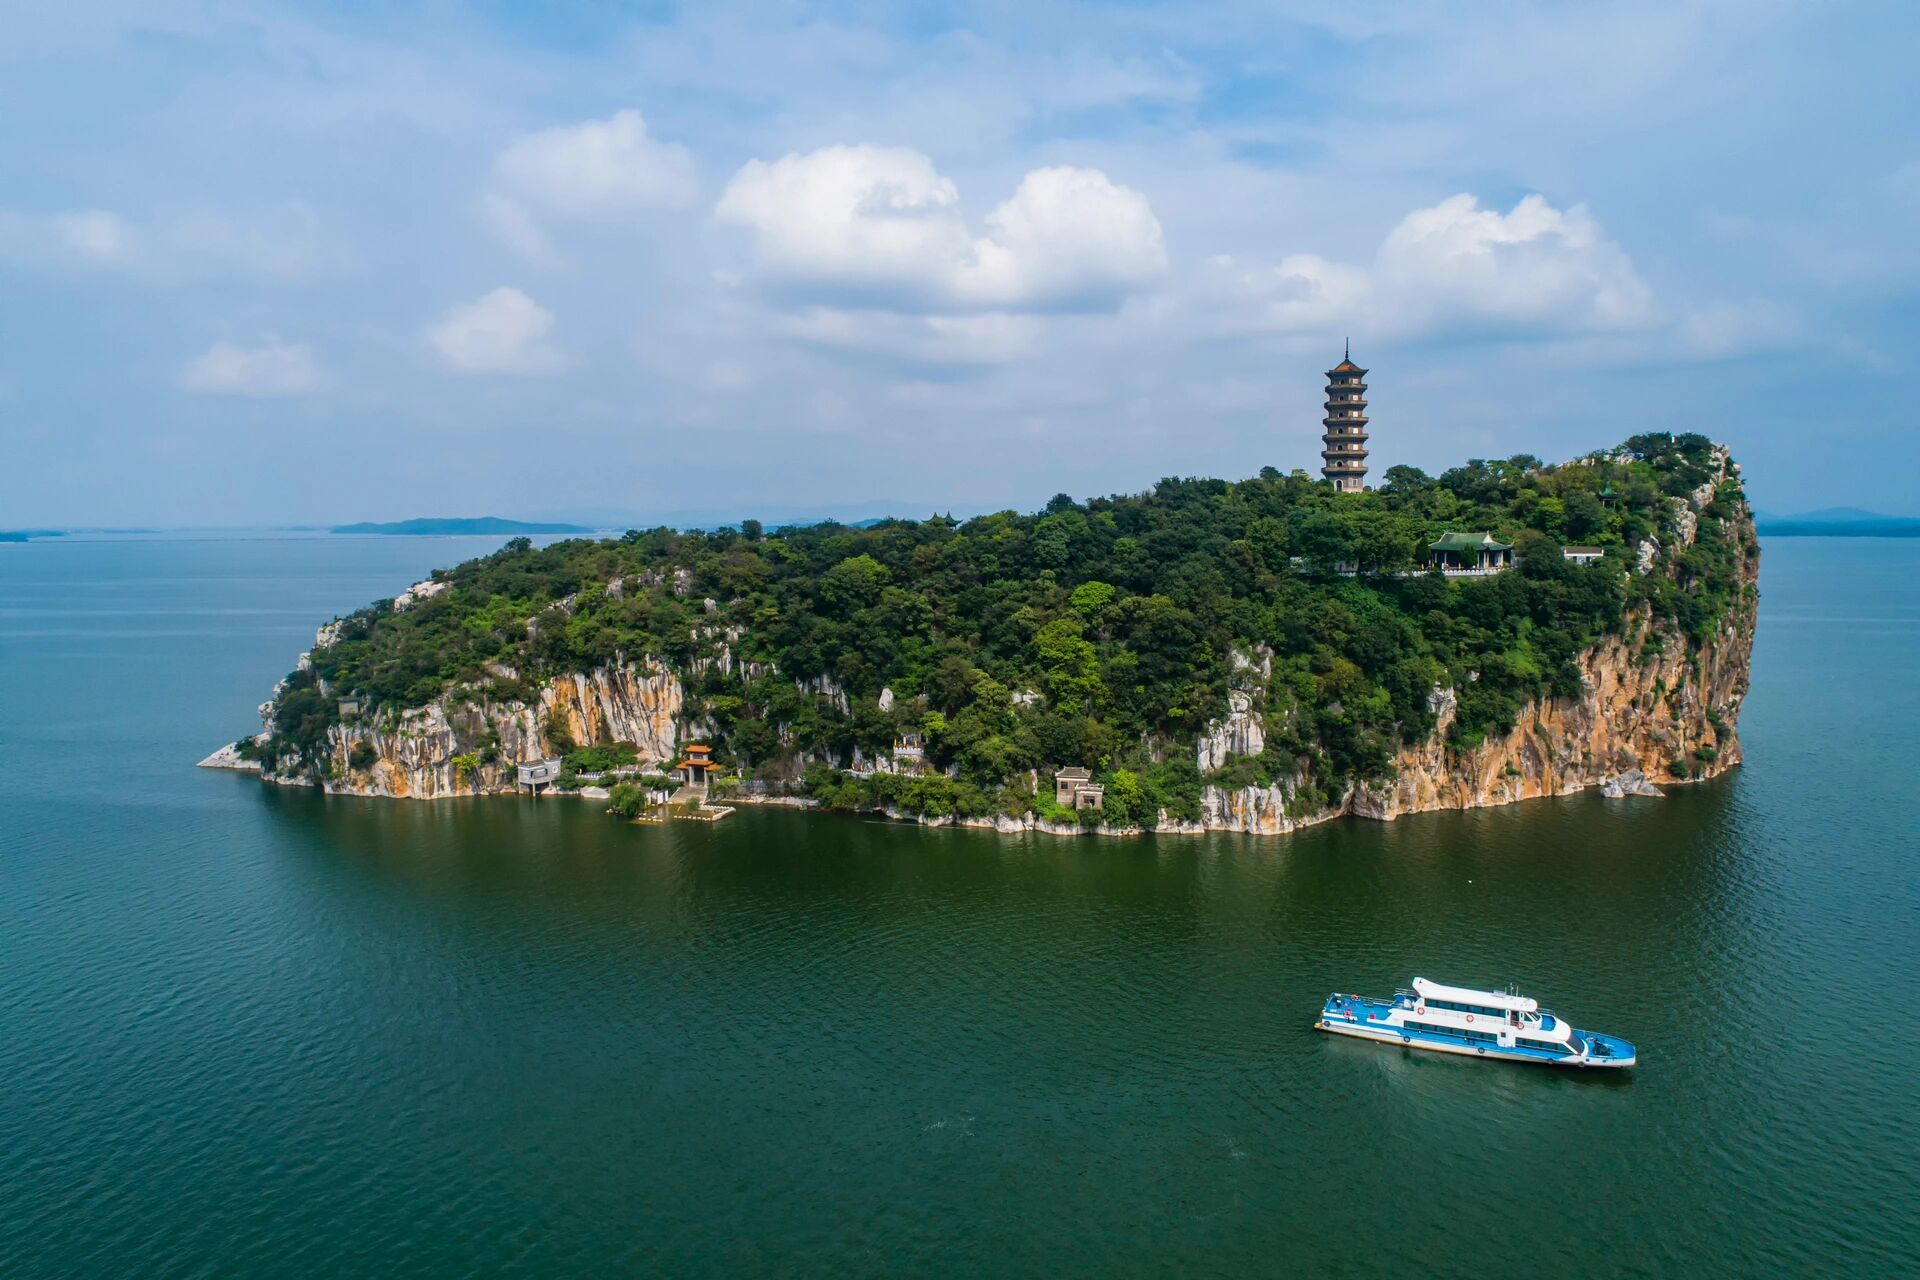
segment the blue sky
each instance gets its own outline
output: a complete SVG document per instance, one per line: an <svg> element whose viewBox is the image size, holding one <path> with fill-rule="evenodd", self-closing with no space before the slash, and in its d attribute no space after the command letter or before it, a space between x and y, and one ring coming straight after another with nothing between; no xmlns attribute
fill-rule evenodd
<svg viewBox="0 0 1920 1280"><path fill-rule="evenodd" d="M1909 99L1920 12L1907 5L1743 3L1580 5L524 5L22 4L0 6L0 526L301 523L479 513L645 519L687 513L981 509L1146 487L1163 474L1240 475L1316 464L1320 387L1347 334L1371 374L1375 462L1439 469L1470 456L1574 456L1644 430L1701 430L1733 445L1758 505L1779 512L1842 504L1917 514L1914 344L1920 329L1920 123Z"/></svg>

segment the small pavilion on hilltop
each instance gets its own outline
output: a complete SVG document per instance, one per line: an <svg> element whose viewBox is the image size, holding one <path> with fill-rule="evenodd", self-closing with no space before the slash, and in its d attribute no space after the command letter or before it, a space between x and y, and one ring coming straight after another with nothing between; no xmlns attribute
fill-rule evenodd
<svg viewBox="0 0 1920 1280"><path fill-rule="evenodd" d="M1431 566L1448 574L1467 575L1483 575L1504 571L1513 565L1512 545L1498 541L1488 532L1447 532L1429 545Z"/></svg>

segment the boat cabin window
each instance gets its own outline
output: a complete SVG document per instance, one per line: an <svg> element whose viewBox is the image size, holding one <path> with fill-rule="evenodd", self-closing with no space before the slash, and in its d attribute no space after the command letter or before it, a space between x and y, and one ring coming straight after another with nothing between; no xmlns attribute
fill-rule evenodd
<svg viewBox="0 0 1920 1280"><path fill-rule="evenodd" d="M1425 1003L1431 1008L1436 1008L1491 1017L1504 1020L1508 1011L1504 1009L1448 1000L1428 999Z"/></svg>
<svg viewBox="0 0 1920 1280"><path fill-rule="evenodd" d="M1556 1053L1565 1053L1569 1051L1567 1046L1558 1042L1546 1041L1524 1037L1515 1037L1516 1043L1522 1047Z"/></svg>
<svg viewBox="0 0 1920 1280"><path fill-rule="evenodd" d="M1408 1020L1403 1025L1409 1028L1432 1035L1477 1042L1494 1043L1498 1041L1498 1034L1439 1024Z"/></svg>

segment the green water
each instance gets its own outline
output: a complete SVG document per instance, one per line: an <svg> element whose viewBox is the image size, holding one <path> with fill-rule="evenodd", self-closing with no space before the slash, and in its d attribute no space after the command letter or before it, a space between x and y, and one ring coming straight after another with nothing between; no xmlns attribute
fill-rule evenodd
<svg viewBox="0 0 1920 1280"><path fill-rule="evenodd" d="M235 732L320 621L488 543L374 541L30 544L0 554L0 1275L1015 1274L1914 1275L1920 1038L1908 1009L1920 940L1920 860L1913 765L1920 714L1920 542L1770 542L1743 769L1659 801L1565 800L1257 838L1061 842L755 810L718 825L622 826L573 800L406 803L327 798L189 766ZM1623 1076L1584 1075L1409 1053L1314 1034L1310 1022L1329 989L1387 992L1416 973L1468 985L1516 981L1574 1020L1637 1041L1643 1065Z"/></svg>

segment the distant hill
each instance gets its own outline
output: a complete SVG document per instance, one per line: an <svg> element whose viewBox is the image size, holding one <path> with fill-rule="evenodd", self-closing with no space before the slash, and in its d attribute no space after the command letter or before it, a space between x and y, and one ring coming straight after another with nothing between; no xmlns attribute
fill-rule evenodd
<svg viewBox="0 0 1920 1280"><path fill-rule="evenodd" d="M63 536L63 531L55 530L0 530L0 543L21 543L37 538L49 538Z"/></svg>
<svg viewBox="0 0 1920 1280"><path fill-rule="evenodd" d="M712 531L739 527L745 517L756 519L766 528L803 527L832 523L854 528L870 527L891 519L918 519L938 512L964 519L996 509L983 504L910 500L879 499L818 506L804 506L773 503L748 506L641 509L611 507L555 509L538 513L542 518L589 523L598 530L661 529Z"/></svg>
<svg viewBox="0 0 1920 1280"><path fill-rule="evenodd" d="M1757 531L1761 536L1786 537L1920 537L1920 518L1887 515L1850 507L1835 507L1786 516L1760 514L1756 516Z"/></svg>
<svg viewBox="0 0 1920 1280"><path fill-rule="evenodd" d="M471 536L557 534L589 534L596 530L576 524L519 521L495 517L472 518L418 518L392 522L364 522L330 527L330 532L336 534L365 534L407 536Z"/></svg>

